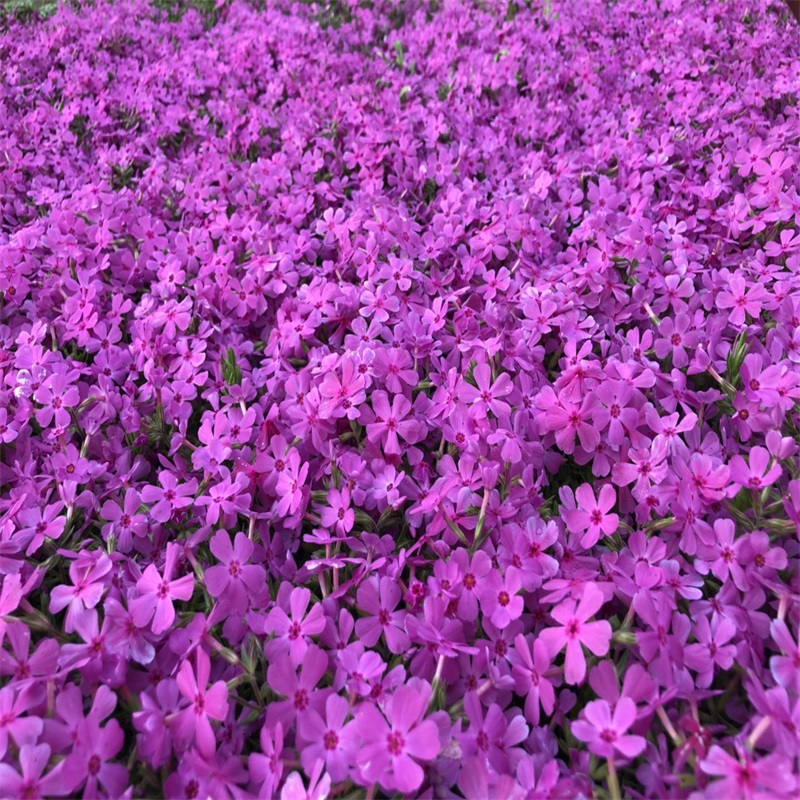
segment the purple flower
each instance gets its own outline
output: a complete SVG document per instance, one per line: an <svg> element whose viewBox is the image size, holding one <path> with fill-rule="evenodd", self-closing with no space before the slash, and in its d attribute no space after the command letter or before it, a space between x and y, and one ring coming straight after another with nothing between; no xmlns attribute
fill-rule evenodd
<svg viewBox="0 0 800 800"><path fill-rule="evenodd" d="M395 611L402 597L402 592L397 583L386 575L379 580L370 578L359 587L357 594L357 601L359 609L368 615L356 620L356 634L365 646L372 647L382 635L392 653L401 653L408 647L409 641L404 629L405 611Z"/></svg>
<svg viewBox="0 0 800 800"><path fill-rule="evenodd" d="M224 721L228 710L228 690L225 682L221 680L208 687L210 672L210 660L203 648L196 648L196 670L193 670L188 659L183 662L177 676L177 685L180 693L190 705L177 714L173 723L175 739L185 745L195 742L199 753L206 758L212 758L216 748L216 739L210 720Z"/></svg>
<svg viewBox="0 0 800 800"><path fill-rule="evenodd" d="M25 712L35 705L35 697L29 687L20 689L11 685L0 688L0 758L4 757L8 750L10 736L18 747L35 744L43 729L43 720L36 716L26 716Z"/></svg>
<svg viewBox="0 0 800 800"><path fill-rule="evenodd" d="M346 721L350 713L350 706L344 698L335 694L328 697L325 704L324 715L313 708L309 708L298 717L298 732L304 743L301 753L302 764L307 774L311 774L318 759L323 761L332 781L342 781L348 774L351 761L359 748L355 721Z"/></svg>
<svg viewBox="0 0 800 800"><path fill-rule="evenodd" d="M288 603L284 604L289 610L289 615L281 604L272 609L264 626L267 632L274 634L274 638L266 646L265 653L270 660L277 655L289 654L293 664L298 665L302 663L309 645L307 637L318 635L324 630L325 624L324 614L322 606L315 603L308 609L311 598L311 592L303 587L297 587L288 594Z"/></svg>
<svg viewBox="0 0 800 800"><path fill-rule="evenodd" d="M464 701L464 706L469 723L467 730L459 737L463 753L467 756L479 755L486 759L493 770L500 774L511 773L524 753L518 746L528 735L528 727L519 711L505 714L495 702L491 704L484 715L480 700L476 692L467 692Z"/></svg>
<svg viewBox="0 0 800 800"><path fill-rule="evenodd" d="M782 476L782 470L779 464L774 463L768 451L760 446L754 446L749 453L749 464L739 455L733 456L729 464L731 480L743 488L758 491L775 483Z"/></svg>
<svg viewBox="0 0 800 800"><path fill-rule="evenodd" d="M605 484L601 489L596 500L590 484L583 484L576 490L575 495L578 506L575 510L566 510L565 519L570 530L574 532L585 532L581 542L581 546L588 549L595 545L602 535L610 536L617 530L619 523L619 518L617 514L609 513L616 503L616 494L612 486Z"/></svg>
<svg viewBox="0 0 800 800"><path fill-rule="evenodd" d="M110 762L122 749L124 741L124 734L118 722L112 718L102 729L95 718L89 717L79 724L76 746L64 761L62 773L64 786L69 788L69 794L83 788L85 796L98 796L100 786L111 796L118 796L123 793L128 782L128 772L124 765Z"/></svg>
<svg viewBox="0 0 800 800"><path fill-rule="evenodd" d="M771 754L757 760L749 753L741 752L738 760L715 744L699 765L704 773L720 779L710 783L706 790L708 796L713 799L786 797L790 796L793 786L796 782L789 760L780 754Z"/></svg>
<svg viewBox="0 0 800 800"><path fill-rule="evenodd" d="M594 583L586 583L579 603L571 599L563 601L551 611L552 616L562 626L545 629L540 635L548 649L551 658L566 647L565 676L567 683L576 684L583 682L586 670L586 663L582 645L587 647L595 655L602 656L608 652L611 636L611 625L605 620L587 622L600 608L604 602L603 594Z"/></svg>
<svg viewBox="0 0 800 800"><path fill-rule="evenodd" d="M70 565L69 571L73 586L55 586L51 594L49 609L51 613L57 613L68 607L64 623L64 630L72 633L75 629L75 620L83 614L88 609L93 609L99 602L106 589L103 580L113 567L109 557L101 554L97 559L89 562L75 561Z"/></svg>
<svg viewBox="0 0 800 800"><path fill-rule="evenodd" d="M554 710L556 698L554 686L545 673L551 668L551 659L546 646L541 638L536 638L531 646L524 635L518 634L514 641L514 646L509 655L515 682L515 693L521 697L525 697L524 717L534 726L538 726L540 722L540 706L548 716Z"/></svg>
<svg viewBox="0 0 800 800"><path fill-rule="evenodd" d="M489 617L494 625L501 629L507 627L511 621L519 618L523 612L524 600L518 593L522 587L522 581L519 571L513 567L509 567L502 577L498 571L491 571L482 583L478 595L483 613Z"/></svg>
<svg viewBox="0 0 800 800"><path fill-rule="evenodd" d="M407 419L412 407L410 402L401 394L395 394L390 407L387 394L382 391L375 391L372 396L372 403L376 420L366 425L368 439L372 442L382 444L387 455L400 455L402 451L399 442L400 437L411 444L417 441L420 429L418 422L413 419Z"/></svg>
<svg viewBox="0 0 800 800"><path fill-rule="evenodd" d="M362 772L366 781L379 783L385 790L409 793L416 791L422 784L424 772L419 762L432 761L441 750L438 727L431 719L424 719L428 698L425 693L409 685L398 687L382 714L374 704L364 703L358 706L355 713L356 729L362 741L359 756Z"/></svg>
<svg viewBox="0 0 800 800"><path fill-rule="evenodd" d="M156 503L149 512L155 521L162 522L169 522L175 510L186 508L193 503L193 496L197 490L197 480L191 479L185 483L180 484L172 472L164 470L159 473L160 487L148 485L142 489L141 498L144 503Z"/></svg>
<svg viewBox="0 0 800 800"><path fill-rule="evenodd" d="M626 733L630 729L636 718L636 706L633 700L628 697L621 697L613 710L605 700L595 700L588 703L584 710L584 718L572 723L571 730L575 737L589 744L590 751L606 759L613 758L616 752L627 758L634 758L644 751L646 742L643 737Z"/></svg>
<svg viewBox="0 0 800 800"><path fill-rule="evenodd" d="M0 793L3 797L21 800L41 800L48 797L59 797L70 793L64 787L62 777L63 764L57 764L46 776L44 773L50 761L51 749L47 744L26 744L19 749L18 760L21 774L8 764L0 763Z"/></svg>
<svg viewBox="0 0 800 800"><path fill-rule="evenodd" d="M154 564L150 564L136 583L139 596L130 602L129 607L133 620L138 627L143 627L149 624L153 633L159 634L169 629L175 619L174 600L188 601L192 596L194 585L194 577L190 574L176 579L172 578L182 550L178 545L171 543L167 545L163 575L159 573Z"/></svg>
<svg viewBox="0 0 800 800"><path fill-rule="evenodd" d="M354 526L355 512L351 507L351 498L349 489L345 487L340 491L332 488L328 493L328 506L324 508L321 514L321 522L325 527L334 528L340 535L349 533Z"/></svg>
<svg viewBox="0 0 800 800"><path fill-rule="evenodd" d="M218 531L211 540L210 550L220 563L206 568L204 575L206 586L211 597L227 600L233 613L241 615L247 611L251 598L257 599L263 596L266 584L266 572L262 566L248 563L254 551L254 545L242 532L237 533L233 545L228 534L224 531Z"/></svg>
<svg viewBox="0 0 800 800"><path fill-rule="evenodd" d="M491 410L496 417L507 417L510 413L510 405L501 399L509 395L514 388L508 373L501 373L493 380L491 367L487 364L478 364L473 371L473 376L476 386L462 382L458 398L471 406L471 412L476 415Z"/></svg>

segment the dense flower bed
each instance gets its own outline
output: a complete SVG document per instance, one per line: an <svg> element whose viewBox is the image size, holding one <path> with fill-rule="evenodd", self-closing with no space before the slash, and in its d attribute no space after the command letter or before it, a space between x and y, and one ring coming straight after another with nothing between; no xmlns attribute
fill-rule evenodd
<svg viewBox="0 0 800 800"><path fill-rule="evenodd" d="M6 25L0 37L0 570L0 797L465 797L797 797L800 790L800 544L800 193L800 32L782 2L426 0L295 5L279 0L260 10L238 2L182 14L127 0Z"/></svg>

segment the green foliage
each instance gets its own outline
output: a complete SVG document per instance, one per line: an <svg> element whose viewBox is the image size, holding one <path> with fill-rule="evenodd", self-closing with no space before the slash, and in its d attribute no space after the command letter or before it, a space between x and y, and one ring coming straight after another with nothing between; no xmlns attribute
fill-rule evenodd
<svg viewBox="0 0 800 800"><path fill-rule="evenodd" d="M16 19L22 21L27 21L33 18L39 18L44 19L53 15L58 9L59 4L57 0L0 0L0 26L12 19Z"/></svg>
<svg viewBox="0 0 800 800"><path fill-rule="evenodd" d="M223 379L228 386L239 385L242 379L242 371L237 362L236 355L233 348L229 348L222 362L221 367L222 375Z"/></svg>

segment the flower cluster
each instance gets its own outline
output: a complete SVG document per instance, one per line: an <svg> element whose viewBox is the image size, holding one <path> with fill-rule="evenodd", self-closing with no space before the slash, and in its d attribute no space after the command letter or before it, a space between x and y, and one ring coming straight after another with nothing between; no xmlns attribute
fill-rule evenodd
<svg viewBox="0 0 800 800"><path fill-rule="evenodd" d="M182 3L165 12L141 0L65 5L50 19L3 20L0 35L0 708L0 797L287 798L423 796L433 798L797 797L800 787L800 91L800 33L782 0L630 0L403 0L249 3L223 0L204 15Z"/></svg>

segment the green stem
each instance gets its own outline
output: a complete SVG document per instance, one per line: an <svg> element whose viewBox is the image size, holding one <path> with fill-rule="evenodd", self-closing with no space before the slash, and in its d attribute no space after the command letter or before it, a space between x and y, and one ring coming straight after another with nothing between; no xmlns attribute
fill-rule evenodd
<svg viewBox="0 0 800 800"><path fill-rule="evenodd" d="M622 800L621 790L614 760L613 755L607 759L608 773L608 782L609 792L611 800Z"/></svg>

